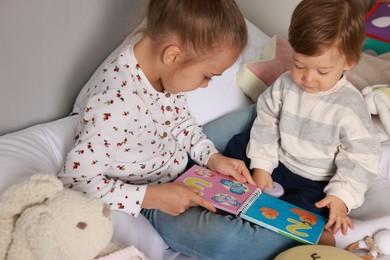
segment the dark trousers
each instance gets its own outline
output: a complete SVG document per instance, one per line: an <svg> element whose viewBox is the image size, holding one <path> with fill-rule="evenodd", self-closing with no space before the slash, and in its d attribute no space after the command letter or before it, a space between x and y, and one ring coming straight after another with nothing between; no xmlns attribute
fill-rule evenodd
<svg viewBox="0 0 390 260"><path fill-rule="evenodd" d="M329 213L328 208L317 208L314 203L323 199L326 195L323 191L328 182L329 181L313 181L298 175L292 172L283 164L280 161L278 167L274 169L271 176L272 176L273 181L278 182L284 189L284 195L281 196L280 199L318 214L328 217ZM249 169L250 160L246 157L246 148L249 140L250 132L235 135L229 142L223 154L223 155L243 160Z"/></svg>

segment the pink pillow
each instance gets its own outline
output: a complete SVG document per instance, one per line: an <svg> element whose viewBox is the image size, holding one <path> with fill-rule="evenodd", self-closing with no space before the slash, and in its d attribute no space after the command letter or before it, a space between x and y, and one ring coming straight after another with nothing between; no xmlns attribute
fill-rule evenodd
<svg viewBox="0 0 390 260"><path fill-rule="evenodd" d="M260 59L249 62L243 65L237 75L237 83L244 92L253 102L257 102L258 96L278 78L283 73L291 69L293 50L287 40L280 36L276 35L271 38L271 39L263 48Z"/></svg>

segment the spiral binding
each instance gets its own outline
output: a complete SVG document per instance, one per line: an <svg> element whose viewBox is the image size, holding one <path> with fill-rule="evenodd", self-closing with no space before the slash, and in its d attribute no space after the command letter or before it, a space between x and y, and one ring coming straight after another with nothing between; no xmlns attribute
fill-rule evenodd
<svg viewBox="0 0 390 260"><path fill-rule="evenodd" d="M250 207L255 200L260 196L262 192L261 189L257 188L256 188L251 195L247 198L243 204L239 207L237 216L238 216L242 215L240 214L246 211L248 207Z"/></svg>

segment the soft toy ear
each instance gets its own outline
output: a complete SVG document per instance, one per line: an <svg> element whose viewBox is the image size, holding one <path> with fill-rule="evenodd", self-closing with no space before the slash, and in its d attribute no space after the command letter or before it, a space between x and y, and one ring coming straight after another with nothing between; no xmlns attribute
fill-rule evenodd
<svg viewBox="0 0 390 260"><path fill-rule="evenodd" d="M59 179L54 175L42 174L32 175L29 180L16 184L7 189L0 197L0 259L4 259L6 253L10 245L12 239L12 235L17 217L27 208L41 203L48 198L51 197L59 191L63 189L63 185Z"/></svg>
<svg viewBox="0 0 390 260"><path fill-rule="evenodd" d="M52 228L52 218L49 213L47 205L39 205L26 209L18 220L15 225L15 230L13 236L13 240L8 252L8 259L36 259L45 260L56 259L56 254L58 250L56 247L55 238L53 237L54 231Z"/></svg>
<svg viewBox="0 0 390 260"><path fill-rule="evenodd" d="M280 36L276 35L262 48L261 57L255 57L255 60L245 64L237 74L237 83L246 95L256 104L259 95L268 87L283 73L291 69L293 50L288 41Z"/></svg>
<svg viewBox="0 0 390 260"><path fill-rule="evenodd" d="M42 203L46 199L51 197L59 191L63 189L63 185L61 181L54 175L46 174L37 174L22 182L14 185L9 188L1 195L0 200L0 217L7 217L22 213L25 208Z"/></svg>

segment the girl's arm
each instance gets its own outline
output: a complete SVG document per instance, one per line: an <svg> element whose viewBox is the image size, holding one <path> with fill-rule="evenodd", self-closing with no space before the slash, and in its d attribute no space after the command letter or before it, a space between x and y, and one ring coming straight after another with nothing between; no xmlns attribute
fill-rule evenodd
<svg viewBox="0 0 390 260"><path fill-rule="evenodd" d="M131 94L126 91L122 91L119 96L117 90L109 90L97 94L90 98L82 114L82 120L79 124L76 143L67 156L63 170L58 175L67 187L78 190L91 197L101 198L109 204L112 209L124 211L131 215L138 215L141 208L141 203L144 197L146 190L146 185L133 185L127 184L118 179L109 177L108 173L114 162L118 145L125 141L126 136L132 118L137 118L139 115L132 113L126 113L129 109L128 102L130 102Z"/></svg>
<svg viewBox="0 0 390 260"><path fill-rule="evenodd" d="M182 113L178 115L178 119L172 129L172 135L177 141L187 152L191 158L199 165L206 166L211 155L218 153L218 151L215 147L212 141L208 139L204 133L202 128L195 120L188 111L189 111L188 106L185 99L183 97L181 106L184 107L181 109Z"/></svg>

